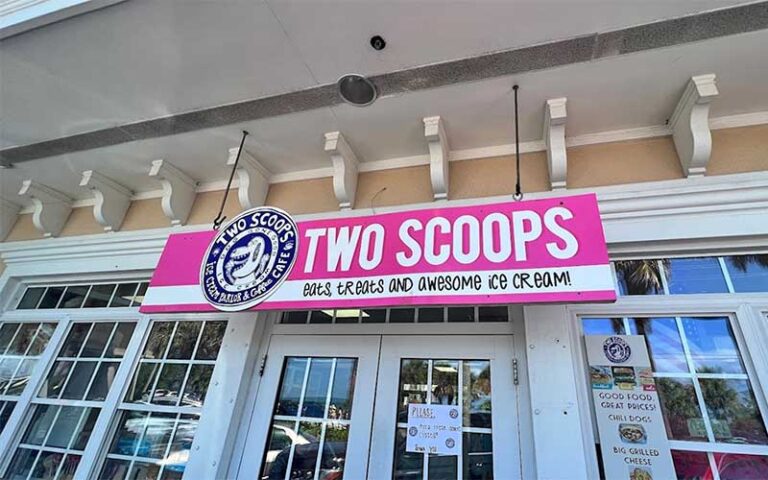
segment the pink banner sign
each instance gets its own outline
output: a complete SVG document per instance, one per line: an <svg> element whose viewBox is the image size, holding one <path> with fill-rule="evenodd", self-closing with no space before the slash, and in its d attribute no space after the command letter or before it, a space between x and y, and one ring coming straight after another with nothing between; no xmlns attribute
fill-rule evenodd
<svg viewBox="0 0 768 480"><path fill-rule="evenodd" d="M436 208L361 216L299 221L297 238L287 248L296 248L290 272L254 310L321 309L429 305L598 302L616 301L616 294L595 194L526 201ZM208 231L173 234L169 237L140 310L147 313L209 311L217 310L206 298L201 280L201 268L207 255L219 253L211 244L218 232ZM249 218L256 223L258 212Z"/></svg>

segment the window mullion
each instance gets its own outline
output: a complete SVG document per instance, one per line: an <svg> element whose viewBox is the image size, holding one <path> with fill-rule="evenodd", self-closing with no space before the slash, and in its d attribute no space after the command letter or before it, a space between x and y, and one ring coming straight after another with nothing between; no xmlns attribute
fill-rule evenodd
<svg viewBox="0 0 768 480"><path fill-rule="evenodd" d="M51 337L47 346L39 357L26 387L20 396L15 400L17 404L8 420L5 428L0 435L0 477L4 477L14 451L11 447L22 434L24 420L27 416L32 400L39 390L44 379L44 374L51 368L57 352L62 346L71 321L67 315L58 324Z"/></svg>
<svg viewBox="0 0 768 480"><path fill-rule="evenodd" d="M685 332L683 326L681 317L675 317L676 323L680 337L688 368L692 376L692 381L707 435L708 441L712 443L716 441L710 420L707 408L699 380L696 375L696 369L691 355L686 333Z"/></svg>
<svg viewBox="0 0 768 480"><path fill-rule="evenodd" d="M116 413L125 389L118 386L125 387L128 383L132 372L137 362L145 336L150 325L149 317L143 317L137 323L112 384L115 388L110 388L108 393L103 403L88 443L84 451L78 468L75 475L75 480L85 480L92 477L100 465L99 459L102 455L102 450L107 448L112 420Z"/></svg>

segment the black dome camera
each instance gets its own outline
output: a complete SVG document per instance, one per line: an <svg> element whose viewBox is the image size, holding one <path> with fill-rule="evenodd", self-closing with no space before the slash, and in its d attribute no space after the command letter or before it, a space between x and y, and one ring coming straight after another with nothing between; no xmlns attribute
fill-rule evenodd
<svg viewBox="0 0 768 480"><path fill-rule="evenodd" d="M375 50L380 51L384 49L386 45L386 41L380 35L376 35L372 37L371 36L370 43L371 45Z"/></svg>

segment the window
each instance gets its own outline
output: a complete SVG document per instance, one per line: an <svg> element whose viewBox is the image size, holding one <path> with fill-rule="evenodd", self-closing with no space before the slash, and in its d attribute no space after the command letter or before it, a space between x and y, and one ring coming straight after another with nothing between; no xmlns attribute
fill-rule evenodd
<svg viewBox="0 0 768 480"><path fill-rule="evenodd" d="M99 478L114 479L135 478L180 479L184 471L226 327L226 321L159 321L154 323L144 346L140 360L119 408L114 436L111 440Z"/></svg>
<svg viewBox="0 0 768 480"><path fill-rule="evenodd" d="M32 372L40 355L46 347L55 328L55 324L49 323L33 323L5 322L0 324L0 433L3 430L21 394L29 381Z"/></svg>
<svg viewBox="0 0 768 480"><path fill-rule="evenodd" d="M716 470L721 478L742 478L745 472L757 472L752 478L768 478L768 435L765 418L761 414L755 391L733 331L730 318L722 316L656 316L658 317L602 318L596 317L582 318L584 335L632 334L645 336L656 382L668 437L673 451L673 458L679 478L705 478ZM691 445L697 445L694 452Z"/></svg>
<svg viewBox="0 0 768 480"><path fill-rule="evenodd" d="M500 322L509 322L511 313L512 317L522 318L522 305L517 305L505 306L453 307L439 307L401 308L345 309L314 311L294 311L284 312L279 323L286 324L332 324L411 323L417 323Z"/></svg>
<svg viewBox="0 0 768 480"><path fill-rule="evenodd" d="M350 358L287 357L283 369L279 392L272 419L270 439L262 460L262 478L286 478L290 471L290 478L315 479L342 478L346 453L358 360Z"/></svg>
<svg viewBox="0 0 768 480"><path fill-rule="evenodd" d="M739 293L768 292L768 254L746 255L721 257L670 258L615 261L614 266L617 276L618 290L621 295L665 295L719 293Z"/></svg>
<svg viewBox="0 0 768 480"><path fill-rule="evenodd" d="M491 398L491 373L489 360L411 359L402 359L400 366L399 389L397 411L397 427L395 437L394 479L427 478L454 479L484 479L493 477L492 407ZM462 456L441 456L430 454L406 452L408 404L427 404L462 405L463 418L462 423Z"/></svg>
<svg viewBox="0 0 768 480"><path fill-rule="evenodd" d="M25 291L17 306L17 310L42 309L68 309L93 308L139 307L148 287L148 282L131 282L129 283L120 283L73 285L65 285L41 287L28 287Z"/></svg>
<svg viewBox="0 0 768 480"><path fill-rule="evenodd" d="M35 399L25 422L26 428L15 451L7 472L8 478L63 479L73 478L107 394L111 386L133 332L135 324L127 322L75 322L71 326L66 338Z"/></svg>

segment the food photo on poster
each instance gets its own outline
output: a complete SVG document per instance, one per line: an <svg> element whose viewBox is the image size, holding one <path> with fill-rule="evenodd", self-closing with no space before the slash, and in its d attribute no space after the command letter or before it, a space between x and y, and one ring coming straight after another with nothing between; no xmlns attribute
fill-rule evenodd
<svg viewBox="0 0 768 480"><path fill-rule="evenodd" d="M284 211L266 206L243 212L217 230L170 235L141 309L144 313L255 309L328 308L373 306L612 301L617 298L595 195L590 194L517 202L438 208L363 216L295 221Z"/></svg>

